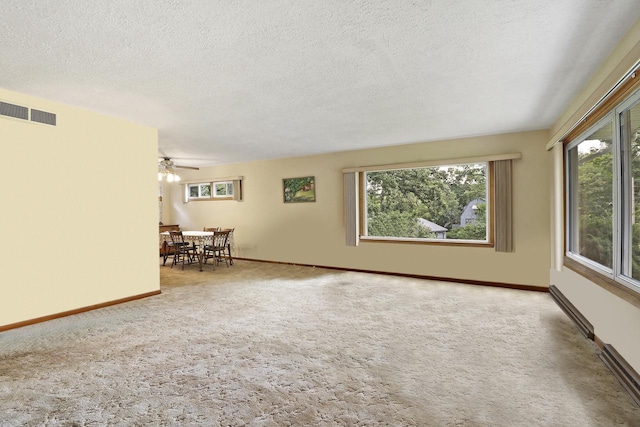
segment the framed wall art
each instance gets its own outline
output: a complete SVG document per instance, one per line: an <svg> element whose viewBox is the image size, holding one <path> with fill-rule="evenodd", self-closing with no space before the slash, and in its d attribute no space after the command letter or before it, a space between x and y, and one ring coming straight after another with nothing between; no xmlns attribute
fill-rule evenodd
<svg viewBox="0 0 640 427"><path fill-rule="evenodd" d="M284 203L316 202L315 176L308 176L306 177L291 178L283 179L283 197Z"/></svg>

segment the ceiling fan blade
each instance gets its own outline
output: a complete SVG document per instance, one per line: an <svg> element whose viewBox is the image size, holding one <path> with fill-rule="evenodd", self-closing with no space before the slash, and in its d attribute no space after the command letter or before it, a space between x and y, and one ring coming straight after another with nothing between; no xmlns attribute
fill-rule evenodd
<svg viewBox="0 0 640 427"><path fill-rule="evenodd" d="M190 169L195 170L199 170L199 168L198 167L182 166L178 165L174 165L175 168Z"/></svg>

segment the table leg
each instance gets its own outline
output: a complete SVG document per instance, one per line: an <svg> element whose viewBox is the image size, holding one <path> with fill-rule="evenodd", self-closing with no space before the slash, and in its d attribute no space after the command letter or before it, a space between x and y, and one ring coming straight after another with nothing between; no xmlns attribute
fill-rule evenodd
<svg viewBox="0 0 640 427"><path fill-rule="evenodd" d="M204 252L202 251L198 251L199 270L200 271L202 272L203 270L203 264Z"/></svg>
<svg viewBox="0 0 640 427"><path fill-rule="evenodd" d="M199 271L203 271L204 248L204 246L205 242L202 238L198 240L198 246L197 253L199 265Z"/></svg>

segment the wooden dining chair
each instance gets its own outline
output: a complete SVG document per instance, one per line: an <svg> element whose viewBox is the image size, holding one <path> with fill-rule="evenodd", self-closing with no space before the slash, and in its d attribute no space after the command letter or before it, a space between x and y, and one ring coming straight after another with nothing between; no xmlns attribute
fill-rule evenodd
<svg viewBox="0 0 640 427"><path fill-rule="evenodd" d="M229 234L229 230L222 230L220 231L214 231L212 243L211 245L205 245L204 248L203 259L204 257L204 263L206 263L208 259L213 259L213 267L215 270L215 266L224 260L228 268L229 264L225 255Z"/></svg>
<svg viewBox="0 0 640 427"><path fill-rule="evenodd" d="M174 253L173 243L170 239L169 241L165 240L164 239L162 246L161 245L161 250L163 258L163 266L165 265L168 258Z"/></svg>
<svg viewBox="0 0 640 427"><path fill-rule="evenodd" d="M182 231L169 231L172 242L173 249L172 254L168 255L173 257L171 268L178 263L182 263L182 270L184 270L185 261L189 265L196 259L197 255L195 245L193 246L184 240L184 237Z"/></svg>
<svg viewBox="0 0 640 427"><path fill-rule="evenodd" d="M213 251L209 251L205 250L206 246L212 246L210 245L206 245L205 243L205 248L203 248L203 262L206 263L208 258L209 259L210 259L214 258L214 254ZM205 227L204 226L203 231L208 232L215 232L220 230L220 227ZM213 237L212 240L213 242Z"/></svg>
<svg viewBox="0 0 640 427"><path fill-rule="evenodd" d="M233 265L233 259L231 253L231 243L233 239L233 234L235 230L235 228L222 228L221 230L225 231L229 231L229 236L227 240L226 249L228 256L230 265Z"/></svg>

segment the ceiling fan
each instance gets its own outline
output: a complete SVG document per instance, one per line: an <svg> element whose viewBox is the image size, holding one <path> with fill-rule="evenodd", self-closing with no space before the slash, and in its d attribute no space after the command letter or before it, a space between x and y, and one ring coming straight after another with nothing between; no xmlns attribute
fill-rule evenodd
<svg viewBox="0 0 640 427"><path fill-rule="evenodd" d="M165 178L167 182L179 181L180 179L175 170L177 168L196 170L200 169L197 167L185 166L179 165L175 165L173 161L169 157L165 157L159 160L158 167L158 180L161 181Z"/></svg>

